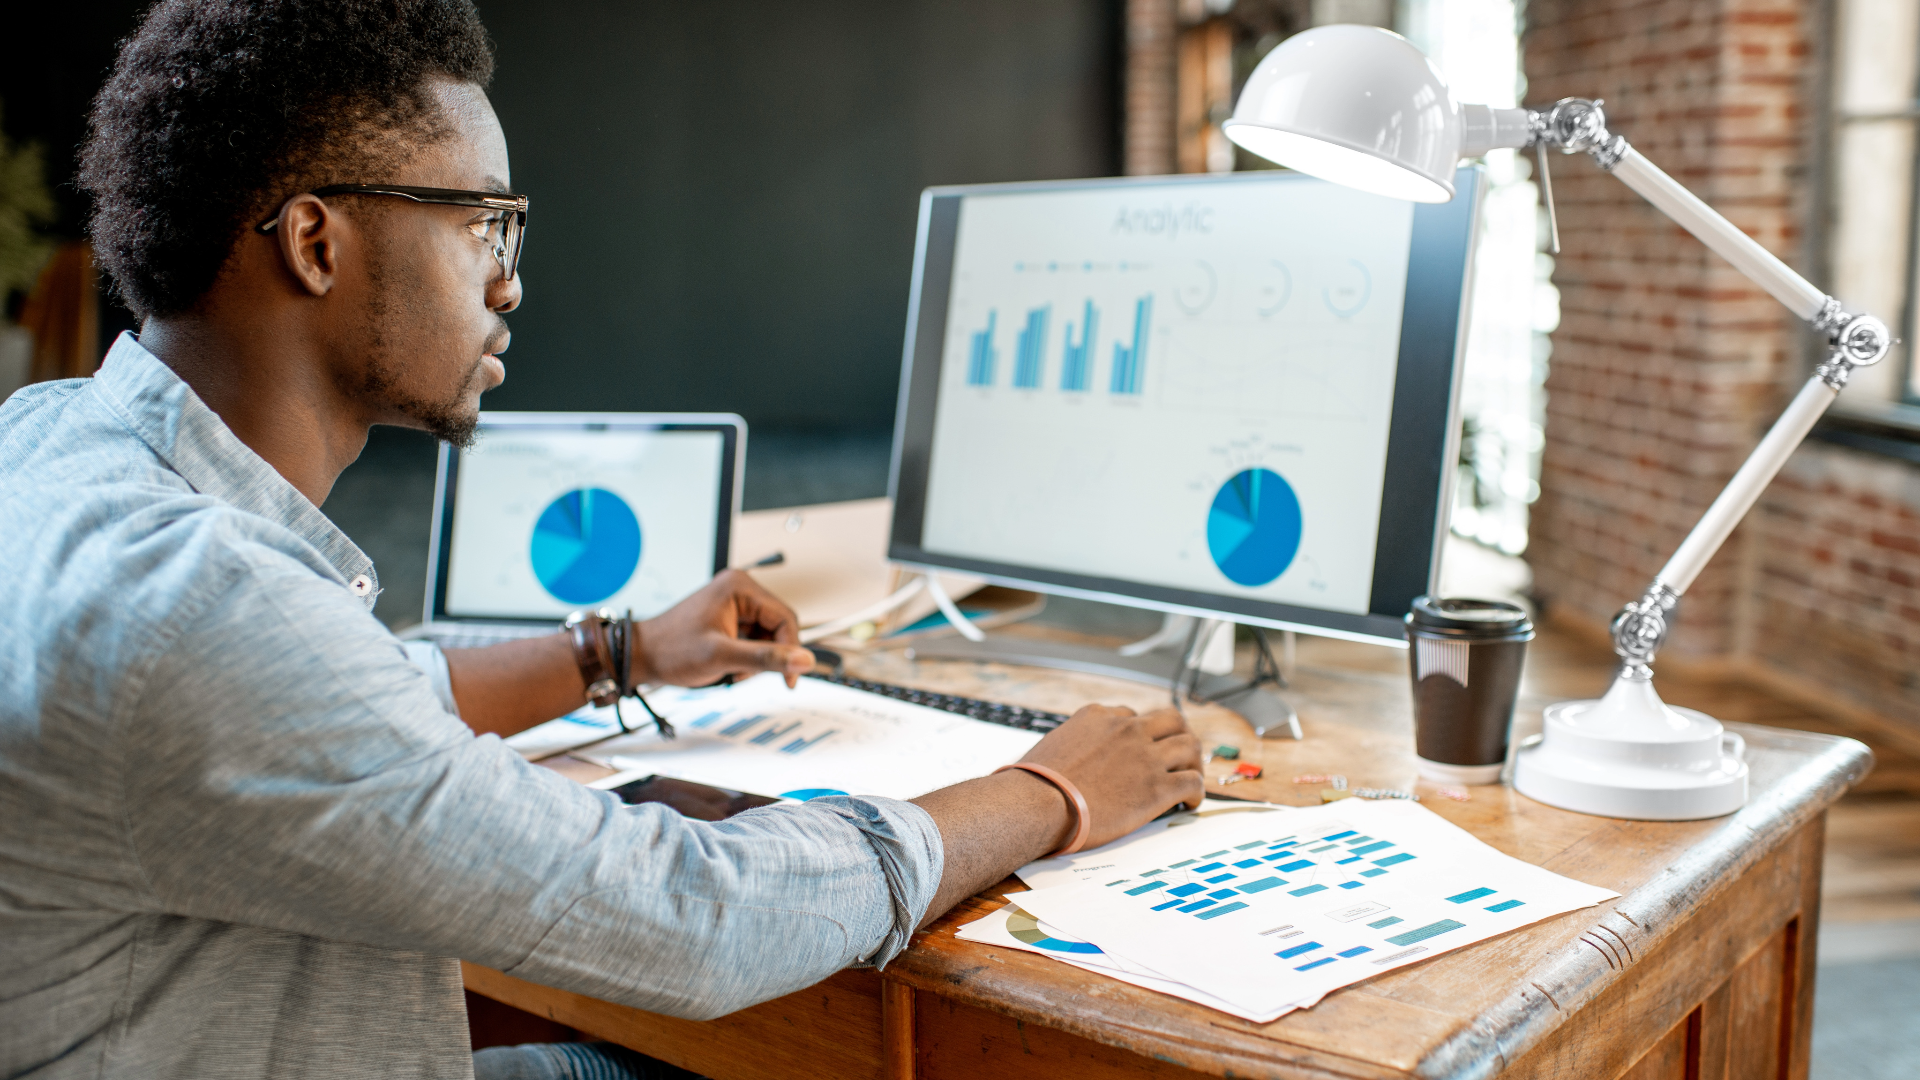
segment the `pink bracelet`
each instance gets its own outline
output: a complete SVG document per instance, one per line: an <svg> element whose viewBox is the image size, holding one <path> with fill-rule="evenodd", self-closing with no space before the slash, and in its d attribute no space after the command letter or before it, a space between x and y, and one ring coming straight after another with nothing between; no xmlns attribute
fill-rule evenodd
<svg viewBox="0 0 1920 1080"><path fill-rule="evenodd" d="M1085 844L1091 832L1090 810L1084 798L1075 785L1060 773L1046 766L1025 762L1018 762L995 769L994 774L1010 770L1022 770L1032 773L1056 787L1069 801L1075 814L1076 824L1072 837L1065 845L1047 857L1055 858L1078 853Z"/></svg>

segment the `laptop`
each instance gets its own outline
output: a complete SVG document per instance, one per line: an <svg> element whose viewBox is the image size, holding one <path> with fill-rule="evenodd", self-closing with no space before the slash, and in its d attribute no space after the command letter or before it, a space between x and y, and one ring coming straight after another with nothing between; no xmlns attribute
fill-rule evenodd
<svg viewBox="0 0 1920 1080"><path fill-rule="evenodd" d="M551 633L571 611L605 607L641 618L654 617L703 585L728 565L731 529L740 504L747 424L734 414L482 412L475 445L464 452L442 444L439 458L423 625L405 636L432 640L444 647L465 648Z"/></svg>

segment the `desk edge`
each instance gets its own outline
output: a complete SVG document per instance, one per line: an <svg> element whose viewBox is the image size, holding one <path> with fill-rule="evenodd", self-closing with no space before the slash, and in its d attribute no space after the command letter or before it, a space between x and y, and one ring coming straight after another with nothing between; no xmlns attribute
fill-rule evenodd
<svg viewBox="0 0 1920 1080"><path fill-rule="evenodd" d="M1730 816L1722 827L1696 845L1668 871L1616 901L1597 925L1622 940L1637 957L1657 949L1685 923L1685 910L1705 904L1807 822L1823 812L1868 771L1874 759L1869 748L1855 740L1731 723L1751 740L1793 737L1831 739L1833 743L1781 779L1771 790ZM1495 1075L1557 1029L1573 1013L1636 969L1634 963L1615 968L1596 949L1575 941L1528 975L1521 988L1435 1049L1416 1070L1416 1076L1476 1080Z"/></svg>

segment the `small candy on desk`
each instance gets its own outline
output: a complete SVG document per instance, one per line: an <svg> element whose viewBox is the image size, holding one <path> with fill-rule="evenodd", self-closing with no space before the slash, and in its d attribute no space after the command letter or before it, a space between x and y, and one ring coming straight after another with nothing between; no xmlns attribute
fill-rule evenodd
<svg viewBox="0 0 1920 1080"><path fill-rule="evenodd" d="M1437 794L1452 801L1463 802L1470 801L1471 796L1470 792L1462 788L1445 787L1438 789Z"/></svg>
<svg viewBox="0 0 1920 1080"><path fill-rule="evenodd" d="M1367 788L1357 788L1352 790L1351 794L1358 797L1371 800L1396 799L1418 802L1419 796L1413 792L1397 789Z"/></svg>
<svg viewBox="0 0 1920 1080"><path fill-rule="evenodd" d="M1212 756L1227 760L1235 760L1239 758L1240 752L1239 748L1229 745L1221 745L1215 747L1212 752Z"/></svg>
<svg viewBox="0 0 1920 1080"><path fill-rule="evenodd" d="M1263 773L1262 767L1256 764L1248 763L1241 763L1235 767L1234 772L1222 780L1223 784L1230 784L1244 780L1259 779Z"/></svg>

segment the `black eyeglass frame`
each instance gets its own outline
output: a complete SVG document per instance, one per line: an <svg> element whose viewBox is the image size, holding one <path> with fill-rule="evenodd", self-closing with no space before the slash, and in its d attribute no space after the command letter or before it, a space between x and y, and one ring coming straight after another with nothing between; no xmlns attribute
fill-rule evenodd
<svg viewBox="0 0 1920 1080"><path fill-rule="evenodd" d="M322 187L307 193L319 198L347 194L388 195L405 198L416 203L463 206L501 211L508 215L503 222L501 239L495 247L495 255L502 267L507 282L514 279L524 236L529 196L492 192L394 185L339 184ZM270 235L277 226L279 218L277 214L255 227L257 232Z"/></svg>

